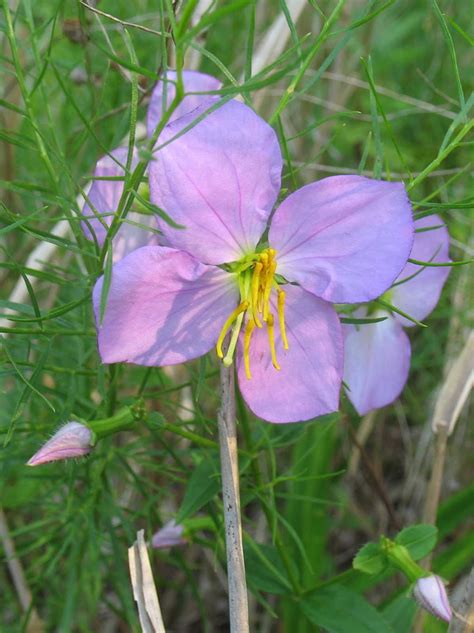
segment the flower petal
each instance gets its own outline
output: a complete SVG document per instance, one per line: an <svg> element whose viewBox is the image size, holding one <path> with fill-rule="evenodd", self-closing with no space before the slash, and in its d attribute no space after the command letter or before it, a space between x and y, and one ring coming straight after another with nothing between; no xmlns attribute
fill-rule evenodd
<svg viewBox="0 0 474 633"><path fill-rule="evenodd" d="M173 121L182 116L189 113L197 107L203 104L217 99L217 96L209 95L186 94L196 92L206 92L218 90L222 84L218 79L209 75L195 71L185 70L182 74L184 89L186 95L171 116L170 121ZM175 96L176 92L175 84L177 77L176 71L168 70L163 78L156 85L153 90L147 114L147 132L149 137L151 137L163 114L163 103L168 108Z"/></svg>
<svg viewBox="0 0 474 633"><path fill-rule="evenodd" d="M103 324L99 327L99 310L103 278L99 279L94 289L93 297L98 327L98 341L100 354L104 363L127 362L149 366L172 365L201 356L210 350L217 340L221 327L238 302L239 292L233 276L215 267L205 266L186 253L159 246L149 246L137 249L112 267L112 277Z"/></svg>
<svg viewBox="0 0 474 633"><path fill-rule="evenodd" d="M185 250L205 263L219 264L236 260L254 249L262 234L279 191L282 161L276 135L272 128L248 107L236 101L230 101L207 116L188 131L157 151L149 169L151 201L163 209L177 222L185 226L185 230L178 230L161 221L160 227L172 246ZM207 109L204 106L166 127L159 142L169 141Z"/></svg>
<svg viewBox="0 0 474 633"><path fill-rule="evenodd" d="M419 605L433 615L449 623L452 618L452 611L447 594L446 589L441 578L436 575L430 575L418 579L413 589L413 594Z"/></svg>
<svg viewBox="0 0 474 633"><path fill-rule="evenodd" d="M390 183L357 176L335 176L307 185L289 196L276 211L271 226L269 236L270 245L277 250L278 272L291 281L296 281L307 290L328 301L338 303L351 303L368 301L382 294L391 284L400 272L407 260L413 242L413 227L411 207L402 183Z"/></svg>
<svg viewBox="0 0 474 633"><path fill-rule="evenodd" d="M176 546L184 545L187 542L183 536L184 532L184 526L181 524L176 524L175 520L170 520L152 536L151 544L153 548L162 549L170 548Z"/></svg>
<svg viewBox="0 0 474 633"><path fill-rule="evenodd" d="M94 206L96 214L86 202L81 213L89 220L81 223L83 231L88 239L93 239L92 230L100 247L104 244L107 231L102 222L98 219L97 214L101 216L107 227L111 224L114 215L117 209L123 190L124 184L123 180L94 180L88 192L88 197ZM120 227L113 240L113 261L117 262L130 252L142 246L159 244L159 236L150 229L157 229L157 223L155 215L129 212ZM98 161L94 173L94 177L124 177L128 148L124 147L118 147L110 153L119 163L115 162L111 156L104 156ZM136 166L138 159L136 152L134 152L131 165L132 169Z"/></svg>
<svg viewBox="0 0 474 633"><path fill-rule="evenodd" d="M271 363L268 338L265 325L262 329L255 328L250 347L250 360L251 380L246 378L241 344L237 361L239 385L243 396L251 410L260 417L268 421L278 423L305 421L338 410L343 362L343 345L341 328L338 317L331 305L298 287L288 285L284 287L286 294L285 319L289 349L284 351L276 322L276 355L281 368L278 372ZM275 316L277 311L273 305Z"/></svg>
<svg viewBox="0 0 474 633"><path fill-rule="evenodd" d="M396 281L396 286L390 291L391 303L419 321L431 313L438 301L441 291L450 271L450 267L424 267L408 262ZM414 225L416 229L431 227L439 227L421 232L416 232L410 258L426 262L449 262L449 234L444 223L439 216L433 215L416 221ZM394 317L405 326L414 326L412 322L395 313ZM397 282L407 280L402 283Z"/></svg>
<svg viewBox="0 0 474 633"><path fill-rule="evenodd" d="M158 245L162 241L157 233L152 230L157 228L157 224L156 217L153 215L134 212L128 212L126 219L121 225L113 240L113 263L118 262L131 252L144 246Z"/></svg>
<svg viewBox="0 0 474 633"><path fill-rule="evenodd" d="M409 371L411 351L409 339L400 325L387 313L380 311L371 316L377 317L386 316L386 320L378 323L357 326L353 325L343 325L345 340L344 382L348 385L347 395L360 415L389 404L399 396L407 380ZM360 313L356 316L365 316Z"/></svg>
<svg viewBox="0 0 474 633"><path fill-rule="evenodd" d="M109 227L117 209L124 187L124 180L93 180L92 184L87 195L95 209L96 214L86 201L81 212L87 218L88 222L82 222L83 231L88 239L93 239L92 230L100 246L103 245L107 231L97 215L101 216L105 224ZM124 178L128 151L128 147L118 147L99 160L94 171L94 178L112 177L119 178ZM135 151L132 160L132 170L136 165L139 159Z"/></svg>
<svg viewBox="0 0 474 633"><path fill-rule="evenodd" d="M76 457L80 457L89 454L93 448L92 439L92 433L90 429L79 422L71 421L62 426L30 459L26 464L30 466L35 466L50 462Z"/></svg>

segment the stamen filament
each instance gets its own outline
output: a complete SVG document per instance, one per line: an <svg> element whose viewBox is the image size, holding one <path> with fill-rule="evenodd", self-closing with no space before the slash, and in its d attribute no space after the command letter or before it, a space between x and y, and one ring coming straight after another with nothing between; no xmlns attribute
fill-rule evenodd
<svg viewBox="0 0 474 633"><path fill-rule="evenodd" d="M236 320L235 326L232 331L231 339L229 345L226 355L223 359L223 364L228 368L232 363L235 350L237 343L243 320L245 311L239 314Z"/></svg>
<svg viewBox="0 0 474 633"><path fill-rule="evenodd" d="M266 322L269 314L270 302L270 297L273 280L277 265L275 260L269 262L268 268L266 272L266 276L265 283L263 299L263 318Z"/></svg>
<svg viewBox="0 0 474 633"><path fill-rule="evenodd" d="M263 326L258 316L259 287L260 285L260 276L263 268L263 264L261 262L257 262L254 269L252 278L251 287L251 301L253 318L256 326L260 328Z"/></svg>
<svg viewBox="0 0 474 633"><path fill-rule="evenodd" d="M259 277L258 307L258 312L263 313L264 307L264 293L266 282L266 276L268 271L269 257L268 252L264 252L260 254L260 261L262 265L262 271Z"/></svg>
<svg viewBox="0 0 474 633"><path fill-rule="evenodd" d="M267 319L267 326L268 336L271 353L272 363L275 369L279 370L281 369L278 363L276 356L275 342L274 331L274 319L273 314L269 313Z"/></svg>
<svg viewBox="0 0 474 633"><path fill-rule="evenodd" d="M234 310L225 322L222 328L216 344L216 350L218 357L222 359L224 356L222 349L222 345L225 338L230 328L235 320L239 318L239 316L244 312L248 309L249 305L249 301L245 300ZM240 323L243 321L240 319Z"/></svg>
<svg viewBox="0 0 474 633"><path fill-rule="evenodd" d="M279 318L280 332L283 344L284 349L287 350L289 349L289 346L286 333L285 320L285 305L286 293L282 290L278 289L278 314Z"/></svg>
<svg viewBox="0 0 474 633"><path fill-rule="evenodd" d="M250 353L249 355L251 339L253 331L256 326L256 322L252 319L248 319L246 326L244 337L244 363L246 376L249 381L251 379L250 362Z"/></svg>

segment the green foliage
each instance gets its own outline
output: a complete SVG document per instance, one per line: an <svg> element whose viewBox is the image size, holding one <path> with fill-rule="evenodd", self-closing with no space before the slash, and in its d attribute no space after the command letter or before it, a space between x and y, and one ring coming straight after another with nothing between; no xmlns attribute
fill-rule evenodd
<svg viewBox="0 0 474 633"><path fill-rule="evenodd" d="M170 2L103 0L95 12L83 3L21 0L2 3L0 14L0 262L2 350L0 354L0 504L36 610L48 630L66 633L111 630L140 631L127 568L127 550L142 527L147 539L170 518L194 524L186 548L152 553L152 565L170 631L226 630L226 598L222 583L225 556L216 426L218 368L213 356L172 369L101 365L90 298L95 279L105 274L99 318L104 315L111 272L114 236L132 210L160 214L165 221L173 220L147 201L145 169L152 150L141 140L139 165L132 170L129 151L124 193L103 249L81 231L81 203L97 159L123 143L130 148L140 136L150 92L163 69L192 62L222 80L221 101L238 96L275 125L285 154L284 187L290 190L331 174L354 173L405 181L418 218L439 212L454 238L451 257L461 263L472 261L472 91L470 3L398 0L389 2L309 1L297 20L288 1L258 3L254 0L215 1L197 18L197 1ZM307 424L273 426L256 419L238 402L241 489L245 554L255 630L344 633L410 633L416 606L378 545L382 530L418 560L433 552L433 570L453 583L472 565L472 431L465 424L450 440L443 497L435 525L397 526L419 522L426 493L423 446L433 397L470 321L467 266L455 266L439 305L422 328L411 328L412 362L409 384L396 404L381 411L359 454L347 427L366 428L342 396L341 412ZM24 463L65 421L107 419L142 397L149 415L130 431L102 439L87 459L30 469ZM2 591L0 630L6 633L28 631L28 620L6 564L0 572ZM265 59L260 56L261 43L281 17L284 31ZM394 509L394 522L369 474L373 473ZM349 312L341 321L368 327L375 319L358 319ZM431 619L425 623L425 633L439 631ZM8 558L3 538L0 549L2 563Z"/></svg>
<svg viewBox="0 0 474 633"><path fill-rule="evenodd" d="M391 633L395 631L378 611L366 600L359 594L342 586L335 585L330 587L320 589L312 595L304 598L301 602L301 609L311 622L321 627L329 633L347 633L349 629L355 633Z"/></svg>
<svg viewBox="0 0 474 633"><path fill-rule="evenodd" d="M388 563L378 543L372 543L372 542L364 545L359 551L353 561L353 568L368 574L375 575L381 573L387 567Z"/></svg>
<svg viewBox="0 0 474 633"><path fill-rule="evenodd" d="M395 543L404 546L414 560L419 560L428 555L433 549L436 543L438 530L435 526L429 525L414 525L403 529L394 539Z"/></svg>
<svg viewBox="0 0 474 633"><path fill-rule="evenodd" d="M177 523L181 523L184 520L200 510L216 496L220 488L219 471L217 456L210 458L208 455L196 468L190 477L185 491L182 503L176 518Z"/></svg>

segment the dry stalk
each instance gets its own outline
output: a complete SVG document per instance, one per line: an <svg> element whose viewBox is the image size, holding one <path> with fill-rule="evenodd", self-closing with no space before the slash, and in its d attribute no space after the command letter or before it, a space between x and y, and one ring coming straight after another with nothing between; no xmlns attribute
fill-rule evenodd
<svg viewBox="0 0 474 633"><path fill-rule="evenodd" d="M21 605L22 609L25 614L30 612L28 623L25 629L26 633L43 633L44 629L44 624L40 619L36 611L32 605L32 596L20 561L16 554L14 543L10 533L6 517L0 506L0 541L2 544L10 573Z"/></svg>
<svg viewBox="0 0 474 633"><path fill-rule="evenodd" d="M137 603L141 627L143 633L166 633L163 621L160 607L144 537L144 530L137 531L137 539L132 547L128 550L130 574L134 598Z"/></svg>
<svg viewBox="0 0 474 633"><path fill-rule="evenodd" d="M218 414L218 422L221 468L223 501L225 525L229 601L230 633L249 633L248 603L243 552L240 507L239 476L237 444L234 366L226 367L222 363L220 373L221 404Z"/></svg>

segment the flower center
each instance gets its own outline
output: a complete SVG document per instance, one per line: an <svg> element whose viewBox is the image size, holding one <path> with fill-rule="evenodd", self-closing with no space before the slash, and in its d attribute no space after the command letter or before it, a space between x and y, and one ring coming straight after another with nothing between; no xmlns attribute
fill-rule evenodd
<svg viewBox="0 0 474 633"><path fill-rule="evenodd" d="M240 331L245 321L244 339L243 343L244 351L244 363L247 379L251 379L250 362L250 348L252 336L255 327L262 328L266 325L270 354L274 368L280 370L276 355L275 342L275 317L271 310L272 306L271 302L272 290L276 291L279 328L284 350L289 349L285 325L285 292L281 290L275 278L277 263L275 249L267 248L261 252L248 256L238 263L236 270L240 288L241 302L224 323L216 345L217 354L227 367L232 363ZM232 328L232 332L229 345L225 356L222 348L223 343L227 334Z"/></svg>

